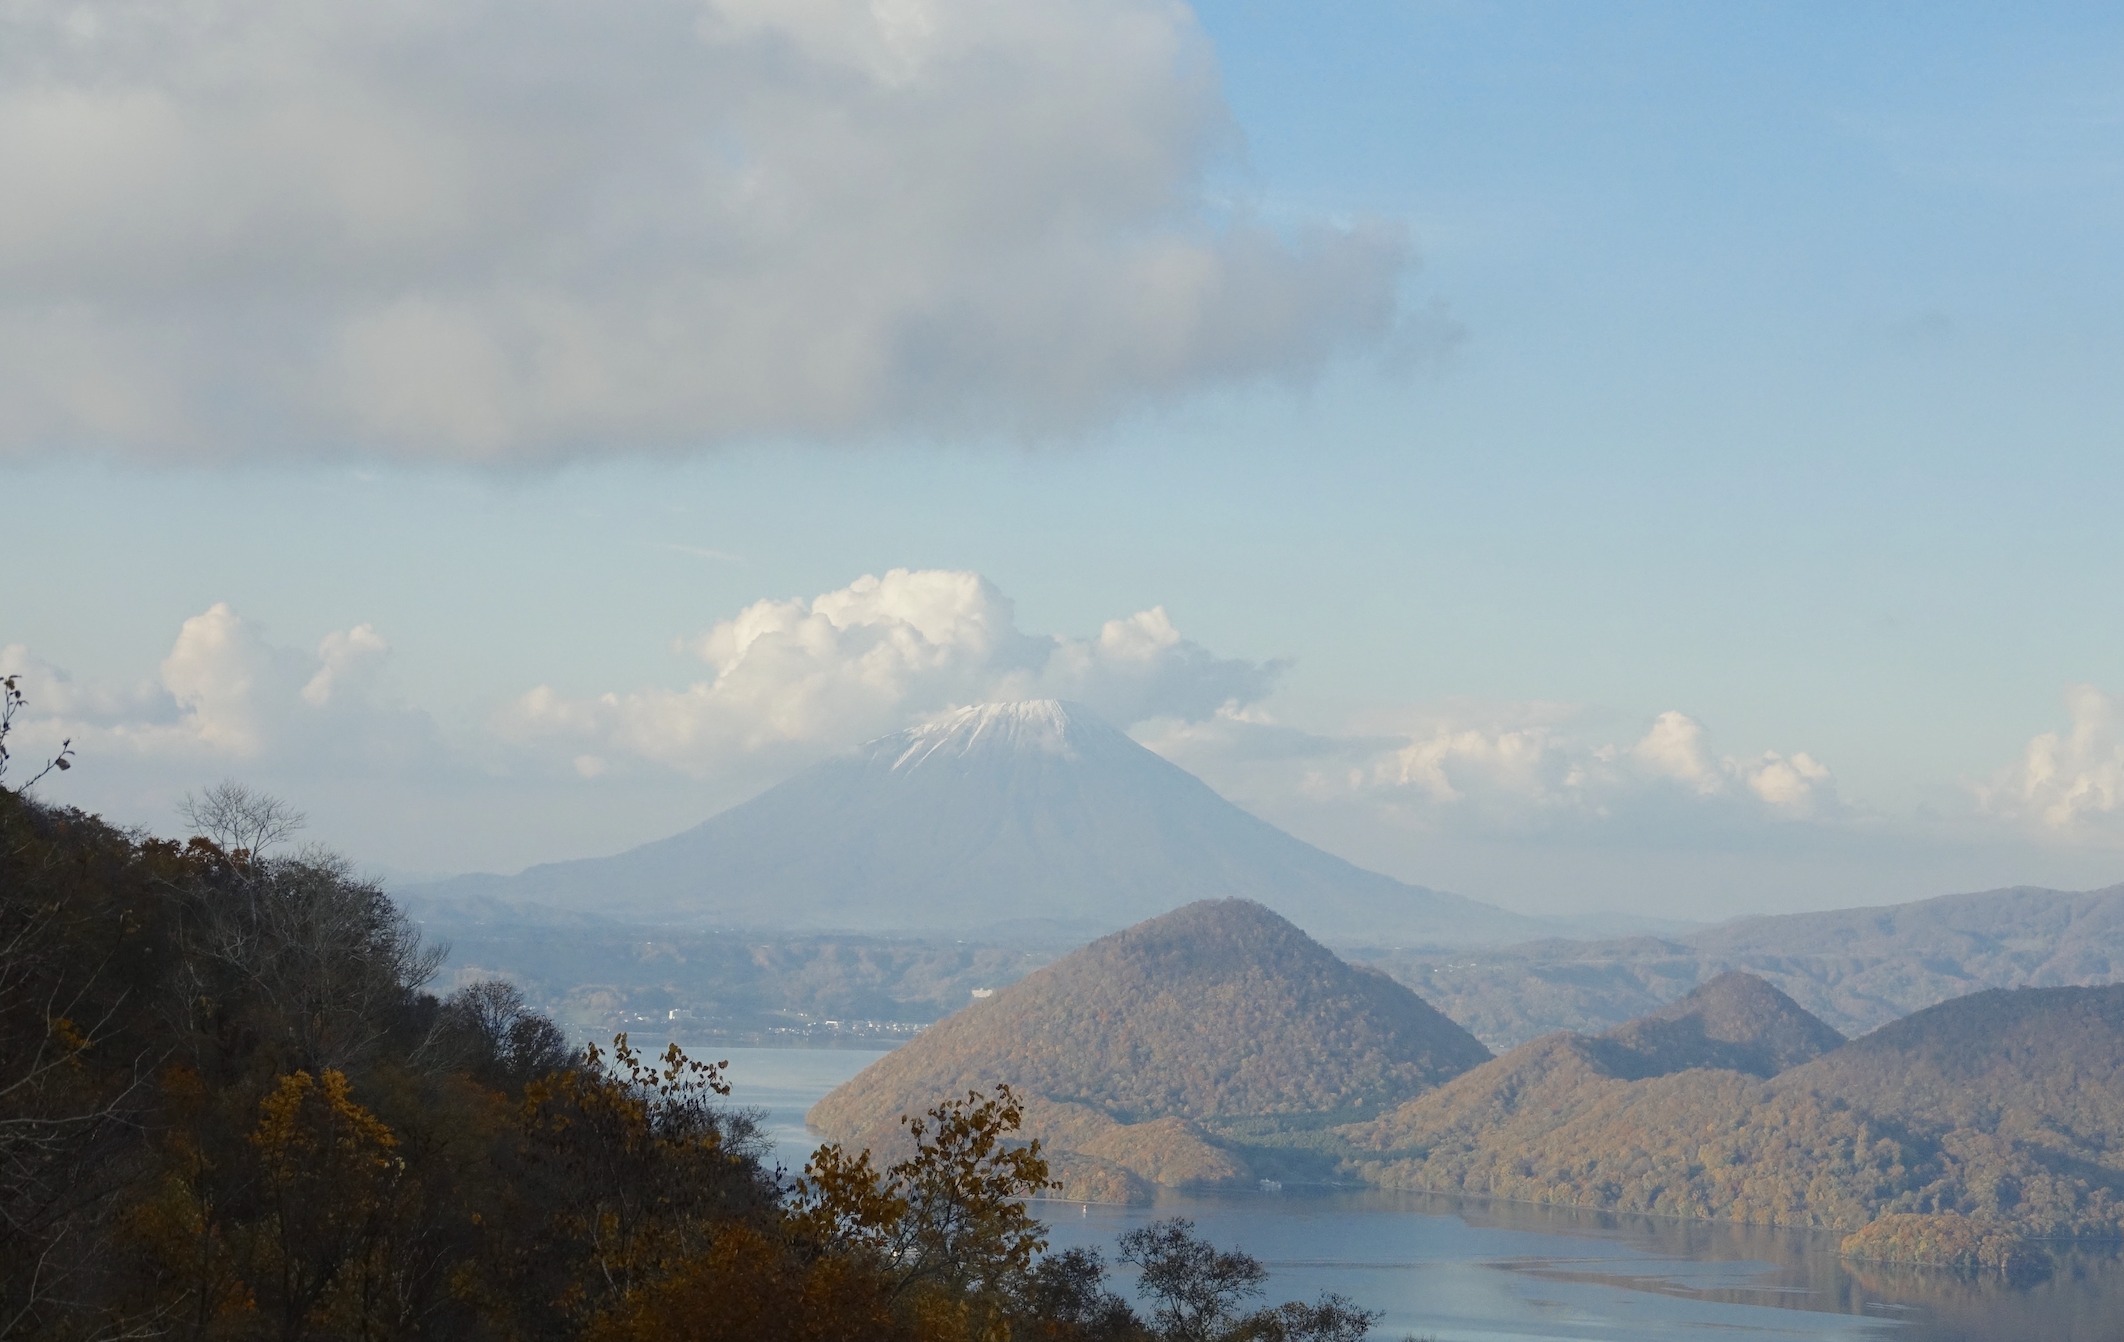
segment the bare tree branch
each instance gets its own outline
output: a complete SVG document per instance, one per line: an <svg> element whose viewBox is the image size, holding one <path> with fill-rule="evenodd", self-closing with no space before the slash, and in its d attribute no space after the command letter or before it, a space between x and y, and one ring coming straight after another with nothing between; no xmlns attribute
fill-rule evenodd
<svg viewBox="0 0 2124 1342"><path fill-rule="evenodd" d="M241 851L255 860L286 841L306 826L307 817L280 799L233 780L225 780L197 795L187 794L179 805L179 812L194 832L207 838L232 855Z"/></svg>

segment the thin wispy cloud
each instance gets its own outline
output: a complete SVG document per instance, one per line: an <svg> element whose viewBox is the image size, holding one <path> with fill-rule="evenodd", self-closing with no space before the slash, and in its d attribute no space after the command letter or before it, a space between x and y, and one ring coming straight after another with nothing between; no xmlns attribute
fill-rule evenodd
<svg viewBox="0 0 2124 1342"><path fill-rule="evenodd" d="M657 549L709 561L747 567L749 561L740 555L715 548L672 542L658 543Z"/></svg>

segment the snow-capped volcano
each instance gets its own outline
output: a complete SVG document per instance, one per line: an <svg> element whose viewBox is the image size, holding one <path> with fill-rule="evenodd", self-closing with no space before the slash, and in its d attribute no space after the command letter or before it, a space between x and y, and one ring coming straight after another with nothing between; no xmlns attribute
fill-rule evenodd
<svg viewBox="0 0 2124 1342"><path fill-rule="evenodd" d="M1091 934L1123 927L1196 900L1239 896L1266 904L1317 936L1348 942L1402 943L1501 939L1536 932L1534 920L1355 867L1252 816L1077 704L1047 700L976 706L873 741L846 756L825 762L683 833L609 857L544 865L511 877L467 876L420 889L423 896L479 895L648 921L760 928L958 934L1016 924Z"/></svg>
<svg viewBox="0 0 2124 1342"><path fill-rule="evenodd" d="M971 706L939 717L920 726L873 741L862 748L863 752L897 752L890 767L896 772L922 767L928 763L968 757L983 752L1043 751L1050 754L1073 756L1092 736L1120 736L1081 707L1057 699Z"/></svg>

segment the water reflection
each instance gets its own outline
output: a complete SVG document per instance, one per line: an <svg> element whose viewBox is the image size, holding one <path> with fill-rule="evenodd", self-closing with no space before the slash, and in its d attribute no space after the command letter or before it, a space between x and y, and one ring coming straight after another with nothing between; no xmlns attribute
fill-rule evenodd
<svg viewBox="0 0 2124 1342"><path fill-rule="evenodd" d="M1188 1214L1215 1241L1245 1248L1268 1263L1278 1298L1335 1290L1385 1314L1378 1337L1412 1333L1449 1342L1627 1338L1639 1342L1728 1337L1757 1342L1893 1339L1897 1342L2124 1342L2124 1258L2108 1248L2060 1251L2052 1278L2032 1286L1843 1262L1830 1235L1361 1190L1327 1192L1288 1188L1281 1193L1170 1197L1150 1209L1043 1204L1056 1247L1093 1244L1108 1252L1120 1233L1161 1215ZM806 1108L878 1055L838 1050L726 1049L738 1104L759 1108L784 1165L797 1169L816 1141L801 1126Z"/></svg>
<svg viewBox="0 0 2124 1342"><path fill-rule="evenodd" d="M2124 1337L2124 1261L2112 1248L2061 1251L2055 1276L2030 1288L1990 1280L1851 1264L1836 1257L1834 1235L1617 1215L1376 1191L1286 1192L1276 1195L1172 1196L1153 1208L1059 1207L1049 1214L1057 1245L1110 1244L1124 1230L1161 1215L1189 1215L1214 1239L1239 1245L1270 1263L1274 1288L1289 1296L1333 1289L1387 1313L1380 1332L1391 1338L1410 1331L1442 1340L1628 1337L1652 1342L1709 1335L1770 1339L1896 1338L1908 1342L1974 1342L2006 1338L2045 1342L2115 1342Z"/></svg>
<svg viewBox="0 0 2124 1342"><path fill-rule="evenodd" d="M1898 1321L1895 1335L1916 1342L1965 1338L2038 1338L2061 1342L2115 1342L2124 1336L2124 1259L2115 1246L2058 1247L2052 1254L2055 1270L2048 1281L2013 1287L1994 1279L1847 1261L1835 1255L1836 1236L1818 1233L1501 1204L1482 1204L1433 1199L1427 1210L1459 1216L1471 1225L1539 1233L1548 1231L1621 1238L1669 1266L1632 1283L1633 1288L1740 1304L1764 1304ZM1521 1270L1548 1274L1571 1270L1552 1264L1528 1264Z"/></svg>

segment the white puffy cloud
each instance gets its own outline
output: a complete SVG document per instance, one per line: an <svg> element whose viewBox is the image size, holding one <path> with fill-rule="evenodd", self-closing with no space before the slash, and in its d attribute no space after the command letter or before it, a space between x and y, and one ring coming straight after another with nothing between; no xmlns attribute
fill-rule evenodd
<svg viewBox="0 0 2124 1342"><path fill-rule="evenodd" d="M1806 752L1797 752L1788 757L1772 751L1752 761L1735 761L1731 767L1753 794L1765 804L1782 812L1800 814L1811 812L1823 802L1833 784L1829 770Z"/></svg>
<svg viewBox="0 0 2124 1342"><path fill-rule="evenodd" d="M1350 777L1353 788L1404 789L1438 805L1464 803L1471 799L1504 796L1545 805L1584 788L1584 763L1563 747L1552 723L1538 719L1509 725L1438 722Z"/></svg>
<svg viewBox="0 0 2124 1342"><path fill-rule="evenodd" d="M1643 737L1629 748L1629 758L1654 776L1674 781L1702 795L1714 795L1724 790L1725 780L1721 771L1707 755L1702 724L1685 714L1672 710L1659 714Z"/></svg>
<svg viewBox="0 0 2124 1342"><path fill-rule="evenodd" d="M501 719L502 732L520 742L561 749L587 777L604 772L617 757L646 760L702 775L734 767L747 755L784 761L838 749L963 704L1042 697L1078 699L1122 726L1155 717L1202 718L1228 703L1249 703L1267 693L1280 667L1218 657L1181 635L1161 606L1114 619L1084 639L1020 631L1011 600L976 572L898 569L811 598L758 601L688 642L710 674L681 689L654 688L573 700L544 685L522 696Z"/></svg>
<svg viewBox="0 0 2124 1342"><path fill-rule="evenodd" d="M382 692L378 677L389 647L369 624L328 634L312 652L273 644L225 602L184 621L154 680L128 685L104 685L78 679L17 644L0 648L0 668L21 672L32 710L18 726L23 755L54 748L60 739L71 738L84 764L112 761L196 773L221 769L404 764L433 754L434 729L425 715L392 703Z"/></svg>
<svg viewBox="0 0 2124 1342"><path fill-rule="evenodd" d="M1713 754L1703 724L1678 710L1659 714L1633 738L1589 730L1582 714L1564 705L1538 703L1487 707L1465 704L1404 719L1395 730L1345 736L1308 734L1274 723L1258 710L1228 711L1194 724L1153 723L1141 738L1167 756L1271 810L1302 798L1313 804L1370 807L1412 827L1506 834L1610 824L1684 828L1837 817L1843 813L1830 772L1806 752L1738 758Z"/></svg>
<svg viewBox="0 0 2124 1342"><path fill-rule="evenodd" d="M1807 816L1836 809L1830 773L1803 751L1788 757L1772 751L1752 760L1713 755L1703 723L1674 709L1658 714L1634 741L1616 742L1585 734L1567 713L1552 705L1534 705L1474 722L1436 721L1378 764L1359 784L1401 805L1412 792L1432 807L1462 806L1488 823L1508 825L1563 819L1606 819L1657 810L1671 812L1679 802L1695 802L1775 819Z"/></svg>
<svg viewBox="0 0 2124 1342"><path fill-rule="evenodd" d="M1069 431L1140 403L1239 378L1303 378L1343 351L1392 343L1408 247L1394 227L1314 219L1277 232L1212 191L1208 175L1237 146L1207 40L1185 5L1165 0L674 0L372 0L6 0L0 6L0 449L102 446L160 457L353 449L411 456L507 461L785 435L853 439L901 430Z"/></svg>
<svg viewBox="0 0 2124 1342"><path fill-rule="evenodd" d="M1992 814L2054 838L2124 838L2124 707L2117 698L2092 685L2070 686L2064 697L2071 726L2066 731L2043 733L2030 741L2020 760L1977 789L1981 806Z"/></svg>

